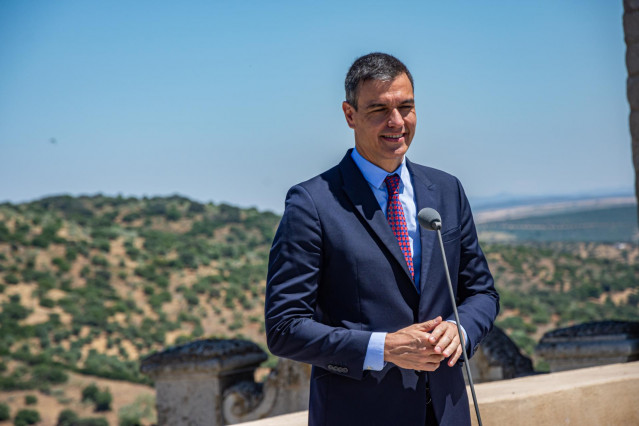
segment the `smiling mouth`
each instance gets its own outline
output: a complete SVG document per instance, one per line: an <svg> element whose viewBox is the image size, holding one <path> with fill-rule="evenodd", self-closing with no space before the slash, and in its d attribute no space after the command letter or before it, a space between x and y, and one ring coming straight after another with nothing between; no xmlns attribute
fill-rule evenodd
<svg viewBox="0 0 639 426"><path fill-rule="evenodd" d="M397 134L393 134L383 135L381 136L382 138L383 139L390 142L399 142L405 135L404 133L401 133Z"/></svg>

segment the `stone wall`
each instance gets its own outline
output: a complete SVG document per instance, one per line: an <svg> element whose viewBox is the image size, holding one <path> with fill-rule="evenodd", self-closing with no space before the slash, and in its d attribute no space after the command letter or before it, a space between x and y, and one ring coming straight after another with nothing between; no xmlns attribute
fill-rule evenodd
<svg viewBox="0 0 639 426"><path fill-rule="evenodd" d="M598 321L557 329L545 333L535 350L549 364L551 372L556 372L593 366L635 361L639 359L639 322L605 321Z"/></svg>
<svg viewBox="0 0 639 426"><path fill-rule="evenodd" d="M635 362L561 372L479 384L475 386L479 404L483 425L553 426L560 425L598 426L605 425L639 425L639 406L636 401L639 390L639 362ZM303 426L307 424L308 412L300 412L244 424L243 426ZM477 426L469 390L468 389L472 423Z"/></svg>
<svg viewBox="0 0 639 426"><path fill-rule="evenodd" d="M277 365L262 384L254 380L255 370L268 357L257 345L249 341L234 339L229 340L207 339L173 347L143 359L141 365L141 371L150 376L155 382L159 426L180 424L215 426L240 423L308 409L311 366L281 358ZM477 383L525 376L533 373L531 360L521 355L516 345L496 326L482 344L471 362L472 375Z"/></svg>
<svg viewBox="0 0 639 426"><path fill-rule="evenodd" d="M309 397L310 366L281 358L276 367L263 382L259 383L254 380L256 368L268 357L257 345L249 341L234 339L230 340L208 339L170 348L142 360L141 370L154 380L157 394L158 425L200 425L215 426L242 423L307 409ZM639 323L633 322L604 321L583 324L547 332L536 349L548 361L552 372L589 366L632 361L639 359ZM515 395L515 391L505 391L511 387L532 389L521 394L526 395L537 392L547 393L558 386L571 385L560 381L572 376L539 375L533 371L531 360L521 354L514 342L498 327L494 327L469 363L475 383L489 382L500 383L493 395L499 403L492 408L500 417L508 418L502 407L515 405L523 413L527 412L527 404L542 404L527 402L523 397L517 402L506 402L500 398ZM584 386L583 392L601 394L603 389ZM546 395L537 399L551 406L554 400ZM528 376L539 377L533 381L516 382ZM639 374L636 361L630 371ZM484 404L490 399L485 394L479 405ZM569 399L567 394L561 398Z"/></svg>
<svg viewBox="0 0 639 426"><path fill-rule="evenodd" d="M262 384L254 380L256 368L267 359L267 355L253 342L236 339L205 339L170 348L145 358L141 363L141 370L155 381L158 426L188 425L199 426L215 426L239 423L301 410L308 409L310 366L292 361L282 359Z"/></svg>

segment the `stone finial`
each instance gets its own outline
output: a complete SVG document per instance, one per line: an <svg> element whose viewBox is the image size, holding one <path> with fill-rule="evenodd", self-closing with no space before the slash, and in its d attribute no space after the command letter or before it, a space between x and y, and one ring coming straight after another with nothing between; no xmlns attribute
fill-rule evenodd
<svg viewBox="0 0 639 426"><path fill-rule="evenodd" d="M280 359L278 364L263 383L256 383L254 379L255 369L268 357L255 343L244 340L207 339L173 347L142 359L141 371L155 379L158 425L199 425L214 426L232 424L308 409L310 366L290 360Z"/></svg>
<svg viewBox="0 0 639 426"><path fill-rule="evenodd" d="M184 345L171 347L165 350L146 357L141 361L141 372L152 376L162 372L186 370L201 370L224 371L248 365L258 365L268 358L262 349L254 343L246 340L234 339L208 339L195 341Z"/></svg>
<svg viewBox="0 0 639 426"><path fill-rule="evenodd" d="M536 348L536 352L549 363L551 372L561 371L580 368L639 360L639 322L604 321L580 324L570 327L553 330L546 333L542 338Z"/></svg>
<svg viewBox="0 0 639 426"><path fill-rule="evenodd" d="M173 347L145 358L141 362L141 371L150 376L155 381L158 422L159 426L180 425L207 426L217 426L225 424L222 413L222 396L225 390L241 382L254 382L254 374L256 369L268 356L253 342L235 339L230 340L208 339Z"/></svg>
<svg viewBox="0 0 639 426"><path fill-rule="evenodd" d="M224 394L223 405L223 417L229 424L249 421L308 409L311 369L310 365L286 359L280 358L276 367L268 376L263 384L259 384L243 382L227 389Z"/></svg>
<svg viewBox="0 0 639 426"><path fill-rule="evenodd" d="M521 354L520 349L499 327L495 326L482 342L477 352L470 361L471 372L476 383L486 382L521 377L535 374L531 359Z"/></svg>

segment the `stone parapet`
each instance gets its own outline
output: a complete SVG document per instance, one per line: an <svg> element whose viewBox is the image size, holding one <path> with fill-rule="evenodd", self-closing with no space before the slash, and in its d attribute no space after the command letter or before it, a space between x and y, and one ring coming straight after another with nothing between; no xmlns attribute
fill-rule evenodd
<svg viewBox="0 0 639 426"><path fill-rule="evenodd" d="M483 425L547 426L568 425L592 426L609 425L639 425L639 406L636 402L636 396L639 392L639 362L634 362L596 367L480 384L475 386L480 408ZM308 413L304 411L253 422L244 423L243 426L303 426L307 424ZM477 425L468 388L472 425Z"/></svg>
<svg viewBox="0 0 639 426"><path fill-rule="evenodd" d="M602 321L582 324L550 331L543 336L536 348L536 353L549 363L551 373L555 372L580 368L639 360L639 322Z"/></svg>

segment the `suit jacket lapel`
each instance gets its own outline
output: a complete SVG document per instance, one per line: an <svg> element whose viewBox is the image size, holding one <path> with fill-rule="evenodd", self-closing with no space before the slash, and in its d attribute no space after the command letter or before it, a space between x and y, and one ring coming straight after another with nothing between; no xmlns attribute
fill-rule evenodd
<svg viewBox="0 0 639 426"><path fill-rule="evenodd" d="M407 158L406 162L408 169L413 179L413 185L416 201L417 212L424 208L429 207L438 210L437 198L435 196L436 185L430 181L422 169L416 167ZM437 240L435 232L426 230L419 225L420 232L421 252L420 290L422 295L424 293L432 258L433 249Z"/></svg>
<svg viewBox="0 0 639 426"><path fill-rule="evenodd" d="M351 150L349 150L339 165L344 182L343 189L359 214L369 226L371 231L377 236L390 252L395 259L402 267L407 276L412 279L405 259L396 238L389 225L385 214L381 209L367 182L354 162L351 157ZM415 287L411 287L416 291Z"/></svg>

